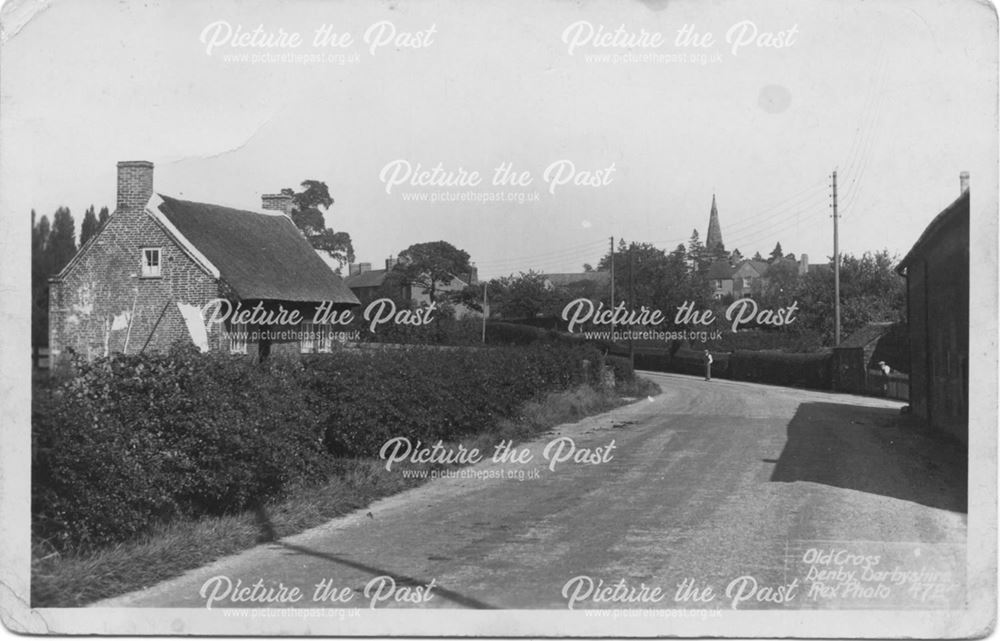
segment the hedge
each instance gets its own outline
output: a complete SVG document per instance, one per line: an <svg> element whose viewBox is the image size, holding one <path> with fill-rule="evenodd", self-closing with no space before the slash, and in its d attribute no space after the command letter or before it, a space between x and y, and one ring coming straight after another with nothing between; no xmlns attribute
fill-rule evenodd
<svg viewBox="0 0 1000 641"><path fill-rule="evenodd" d="M719 378L825 390L831 389L831 355L829 351L814 353L789 353L773 351L760 351L738 350L732 353L713 353L712 375ZM636 353L635 362L636 368L641 369L704 376L705 370L702 351L680 348L671 356L666 350L641 352Z"/></svg>
<svg viewBox="0 0 1000 641"><path fill-rule="evenodd" d="M543 344L532 348L478 349L429 349L411 348L374 350L368 353L346 351L304 359L306 377L304 384L319 409L319 417L330 453L340 456L373 456L388 438L406 436L428 442L461 438L494 425L500 417L512 417L522 404L540 392L566 388L574 384L593 381L584 379L583 360L598 361L600 353L585 346L570 348Z"/></svg>
<svg viewBox="0 0 1000 641"><path fill-rule="evenodd" d="M581 360L597 361L601 356L594 348L549 346L526 348L484 349L432 349L424 348L349 350L292 361L273 359L259 366L244 358L180 348L164 354L116 356L77 366L75 376L53 385L37 385L32 402L32 492L34 533L59 549L123 541L173 516L232 512L256 506L296 485L327 476L333 456L372 456L390 436L403 436L426 442L458 438L488 429L502 417L515 417L520 405L538 394L586 382Z"/></svg>
<svg viewBox="0 0 1000 641"><path fill-rule="evenodd" d="M179 349L166 354L110 357L80 368L76 376L51 391L37 390L33 400L32 434L33 440L32 490L35 532L56 545L102 543L127 539L157 520L166 520L177 514L217 513L245 507L274 496L291 482L321 473L325 452L315 413L295 378L295 373L277 362L261 368L243 359L216 354L202 355L195 350Z"/></svg>

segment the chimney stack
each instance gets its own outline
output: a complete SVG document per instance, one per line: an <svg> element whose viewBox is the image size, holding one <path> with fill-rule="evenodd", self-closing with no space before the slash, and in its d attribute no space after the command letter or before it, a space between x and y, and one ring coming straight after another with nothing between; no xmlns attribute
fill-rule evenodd
<svg viewBox="0 0 1000 641"><path fill-rule="evenodd" d="M357 264L358 272L360 274L366 273L371 271L371 263L365 262Z"/></svg>
<svg viewBox="0 0 1000 641"><path fill-rule="evenodd" d="M802 275L808 273L809 269L809 260L808 255L803 253L804 254L800 254L799 269L799 274Z"/></svg>
<svg viewBox="0 0 1000 641"><path fill-rule="evenodd" d="M293 202L293 198L291 195L278 193L279 194L264 194L261 196L262 200L262 209L267 210L282 211L286 216L291 217Z"/></svg>
<svg viewBox="0 0 1000 641"><path fill-rule="evenodd" d="M153 163L148 161L122 161L117 163L117 196L116 211L141 211L149 201L153 194Z"/></svg>
<svg viewBox="0 0 1000 641"><path fill-rule="evenodd" d="M960 188L962 194L969 190L969 171L962 171L960 174Z"/></svg>
<svg viewBox="0 0 1000 641"><path fill-rule="evenodd" d="M394 268L398 261L391 254L390 257L386 259L385 264L385 270L390 271Z"/></svg>

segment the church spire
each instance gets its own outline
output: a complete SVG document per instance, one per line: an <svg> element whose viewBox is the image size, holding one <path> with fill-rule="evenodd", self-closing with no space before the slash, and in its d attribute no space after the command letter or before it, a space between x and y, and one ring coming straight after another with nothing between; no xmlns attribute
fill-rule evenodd
<svg viewBox="0 0 1000 641"><path fill-rule="evenodd" d="M716 202L715 194L713 194L709 225L705 243L706 249L710 251L722 248L724 247Z"/></svg>

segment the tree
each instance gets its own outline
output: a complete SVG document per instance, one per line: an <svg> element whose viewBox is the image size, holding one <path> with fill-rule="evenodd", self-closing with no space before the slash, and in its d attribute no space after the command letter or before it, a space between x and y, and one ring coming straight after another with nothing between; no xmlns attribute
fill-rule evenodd
<svg viewBox="0 0 1000 641"><path fill-rule="evenodd" d="M775 261L783 258L783 253L780 242L778 242L775 247L770 254L768 262L771 263Z"/></svg>
<svg viewBox="0 0 1000 641"><path fill-rule="evenodd" d="M737 265L745 259L739 249L734 249L730 254L729 259L731 265Z"/></svg>
<svg viewBox="0 0 1000 641"><path fill-rule="evenodd" d="M103 228L107 221L110 215L107 205L101 208L101 209L98 215L98 220L99 228Z"/></svg>
<svg viewBox="0 0 1000 641"><path fill-rule="evenodd" d="M594 271L594 270L593 266L589 263L584 263L582 267L583 267L584 272L590 272Z"/></svg>
<svg viewBox="0 0 1000 641"><path fill-rule="evenodd" d="M84 218L81 224L80 239L80 245L81 247L89 241L97 232L99 228L99 223L93 204L85 212Z"/></svg>
<svg viewBox="0 0 1000 641"><path fill-rule="evenodd" d="M763 262L764 260L759 251L756 251L752 259L753 260L759 262Z"/></svg>
<svg viewBox="0 0 1000 641"><path fill-rule="evenodd" d="M701 241L697 229L694 229L688 243L687 254L687 258L692 269L697 272L705 272L711 264L712 258L708 253L703 243Z"/></svg>
<svg viewBox="0 0 1000 641"><path fill-rule="evenodd" d="M334 202L326 183L308 178L301 183L302 190L297 192L290 188L281 189L282 194L289 195L293 197L292 219L315 249L324 251L338 262L341 268L347 263L353 262L355 258L353 245L349 233L342 231L338 232L326 226L324 213Z"/></svg>
<svg viewBox="0 0 1000 641"><path fill-rule="evenodd" d="M439 287L449 285L457 276L464 276L472 271L469 254L445 241L436 241L411 245L399 254L397 266L393 271L408 285L422 287L432 302L436 301Z"/></svg>
<svg viewBox="0 0 1000 641"><path fill-rule="evenodd" d="M686 300L696 300L699 304L708 300L708 282L704 274L689 267L689 254L682 244L669 254L648 243L626 243L622 241L614 258L616 298L627 302L629 295L630 270L632 285L632 308L637 309L642 306L663 310L668 313ZM606 270L611 267L611 257L608 253L601 260L598 268Z"/></svg>
<svg viewBox="0 0 1000 641"><path fill-rule="evenodd" d="M795 300L799 283L798 265L794 260L782 259L770 264L766 271L766 287L764 288L762 304L765 307L770 307L774 308L789 305Z"/></svg>
<svg viewBox="0 0 1000 641"><path fill-rule="evenodd" d="M31 248L32 313L32 346L44 346L48 344L48 288L47 279L50 273L50 269L47 263L49 256L46 250L50 229L48 218L43 215L40 220L36 222L36 212L32 209L31 214L32 231Z"/></svg>
<svg viewBox="0 0 1000 641"><path fill-rule="evenodd" d="M885 250L875 252L865 252L860 258L849 254L842 255L840 275L841 293L841 322L842 336L849 335L869 322L897 322L905 319L905 280L894 271L895 258ZM819 332L827 344L832 343L834 335L834 279L831 260L831 266L823 269L812 269L801 278L796 297L799 304L799 322L805 327Z"/></svg>
<svg viewBox="0 0 1000 641"><path fill-rule="evenodd" d="M297 210L302 211L321 208L325 211L335 202L330 193L327 185L323 182L311 179L307 179L300 183L303 191L297 192L290 188L281 189L282 194L293 196L293 204Z"/></svg>
<svg viewBox="0 0 1000 641"><path fill-rule="evenodd" d="M50 254L51 263L49 266L52 271L50 275L57 273L72 259L77 250L75 235L75 222L68 207L59 207L54 215L46 249Z"/></svg>
<svg viewBox="0 0 1000 641"><path fill-rule="evenodd" d="M512 275L491 280L487 285L491 311L497 312L505 319L534 318L540 315L553 314L557 305L558 294L545 286L545 275L534 271L527 271L516 276Z"/></svg>

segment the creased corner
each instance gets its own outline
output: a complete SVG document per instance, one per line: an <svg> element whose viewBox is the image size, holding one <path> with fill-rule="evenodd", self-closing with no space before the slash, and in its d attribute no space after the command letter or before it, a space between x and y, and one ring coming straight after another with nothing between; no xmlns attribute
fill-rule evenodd
<svg viewBox="0 0 1000 641"><path fill-rule="evenodd" d="M50 7L52 0L9 0L5 2L0 0L0 45L4 45L15 36L32 20L40 13Z"/></svg>

